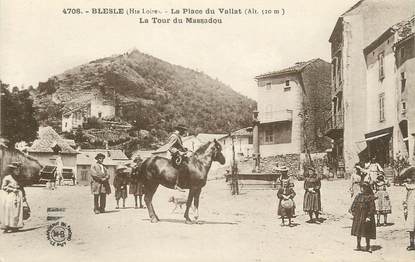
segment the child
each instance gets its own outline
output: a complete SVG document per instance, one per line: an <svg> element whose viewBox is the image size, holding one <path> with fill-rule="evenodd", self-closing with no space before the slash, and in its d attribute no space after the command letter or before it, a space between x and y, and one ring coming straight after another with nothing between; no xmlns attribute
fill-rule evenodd
<svg viewBox="0 0 415 262"><path fill-rule="evenodd" d="M305 178L304 185L304 190L305 188L303 207L304 212L308 213L310 218L306 223L320 223L319 219L319 215L321 210L321 194L320 196L321 181L316 172L313 168L308 168L309 176ZM315 218L314 220L312 216L314 212Z"/></svg>
<svg viewBox="0 0 415 262"><path fill-rule="evenodd" d="M125 171L127 167L123 166L117 166L116 168L116 172L113 183L115 190L116 205L116 209L119 209L119 201L121 197L123 201L123 208L125 208L125 200L127 197L127 191L128 177Z"/></svg>
<svg viewBox="0 0 415 262"><path fill-rule="evenodd" d="M139 172L143 161L140 156L137 156L134 160L135 166L132 171L130 179L129 190L129 194L131 194L134 196L135 204L135 209L141 208L145 208L144 207L142 203L142 199L144 192L144 186L142 182L140 181ZM139 198L139 208L138 206L137 195Z"/></svg>
<svg viewBox="0 0 415 262"><path fill-rule="evenodd" d="M360 170L360 166L359 163L356 163L355 166L355 171L351 176L351 186L349 190L351 194L351 198L353 199L361 192L361 188L360 185L362 181L362 174Z"/></svg>
<svg viewBox="0 0 415 262"><path fill-rule="evenodd" d="M367 181L362 184L362 193L359 193L354 200L350 210L353 216L353 220L351 232L351 235L357 237L357 246L356 250L358 251L362 250L361 243L361 238L365 236L366 242L366 251L371 253L370 243L370 239L376 239L376 235L375 214L375 203L374 201L375 197L372 190L370 185Z"/></svg>
<svg viewBox="0 0 415 262"><path fill-rule="evenodd" d="M391 213L391 204L388 192L387 192L386 188L390 186L390 182L386 180L383 174L379 174L381 175L378 175L377 179L374 183L375 194L376 198L375 202L377 218L377 226L380 226L380 216L383 215L384 217L384 225L387 225L387 215Z"/></svg>
<svg viewBox="0 0 415 262"><path fill-rule="evenodd" d="M280 215L282 220L282 226L285 226L285 218L288 218L290 228L292 226L291 221L292 216L293 218L294 212L294 207L295 207L293 199L296 195L294 191L289 182L290 181L285 181L282 187L278 190L277 195L279 199L278 211L278 215Z"/></svg>
<svg viewBox="0 0 415 262"><path fill-rule="evenodd" d="M405 227L407 231L409 231L410 240L410 244L407 248L408 251L415 250L415 245L414 241L415 233L415 174L414 174L407 179L408 182L403 185L406 187L407 193L404 203L405 226Z"/></svg>

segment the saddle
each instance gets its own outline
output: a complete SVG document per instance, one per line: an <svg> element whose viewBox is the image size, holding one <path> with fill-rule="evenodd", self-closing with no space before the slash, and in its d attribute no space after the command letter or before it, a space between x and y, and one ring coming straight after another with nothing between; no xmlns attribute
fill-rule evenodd
<svg viewBox="0 0 415 262"><path fill-rule="evenodd" d="M183 166L186 164L184 163L188 163L188 156L187 158L186 153L177 152L172 154L172 164L174 168L178 169Z"/></svg>

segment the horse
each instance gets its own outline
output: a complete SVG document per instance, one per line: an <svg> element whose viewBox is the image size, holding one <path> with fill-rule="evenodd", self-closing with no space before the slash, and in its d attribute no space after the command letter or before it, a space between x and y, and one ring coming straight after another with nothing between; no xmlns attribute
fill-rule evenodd
<svg viewBox="0 0 415 262"><path fill-rule="evenodd" d="M180 184L182 188L189 190L184 217L187 223L193 223L189 216L189 210L194 199L195 215L194 217L196 221L199 216L198 214L199 200L201 189L206 185L208 173L214 160L223 165L225 164L225 158L221 151L223 147L215 140L205 144L195 151L193 155L189 157L187 163L183 163L178 169L174 167L171 160L160 156L153 156L146 159L142 164L140 172L140 179L142 179L144 186L144 200L146 204L151 223L156 223L160 221L154 210L152 203L153 197L159 185L172 189L174 188L177 176L180 176Z"/></svg>
<svg viewBox="0 0 415 262"><path fill-rule="evenodd" d="M31 156L25 154L18 150L13 148L9 148L3 145L0 145L0 185L1 185L3 178L6 174L6 170L8 165L14 162L17 162L21 163L19 182L24 186L31 185L39 181L40 176L40 172L42 168L42 166L37 159Z"/></svg>

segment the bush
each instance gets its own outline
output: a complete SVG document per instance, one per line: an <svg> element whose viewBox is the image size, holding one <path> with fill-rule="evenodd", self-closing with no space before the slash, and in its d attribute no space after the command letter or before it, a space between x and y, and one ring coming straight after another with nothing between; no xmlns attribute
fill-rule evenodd
<svg viewBox="0 0 415 262"><path fill-rule="evenodd" d="M101 129L105 126L104 125L100 119L96 117L91 117L87 119L87 121L84 126L85 129Z"/></svg>

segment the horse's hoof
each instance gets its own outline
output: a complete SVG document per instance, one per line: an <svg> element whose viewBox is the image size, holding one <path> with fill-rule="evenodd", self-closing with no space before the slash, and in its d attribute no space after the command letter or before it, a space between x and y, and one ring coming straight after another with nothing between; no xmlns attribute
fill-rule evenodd
<svg viewBox="0 0 415 262"><path fill-rule="evenodd" d="M186 220L185 223L188 224L192 224L194 223L190 220Z"/></svg>
<svg viewBox="0 0 415 262"><path fill-rule="evenodd" d="M160 220L156 218L152 218L151 221L151 223L158 223L159 221Z"/></svg>

